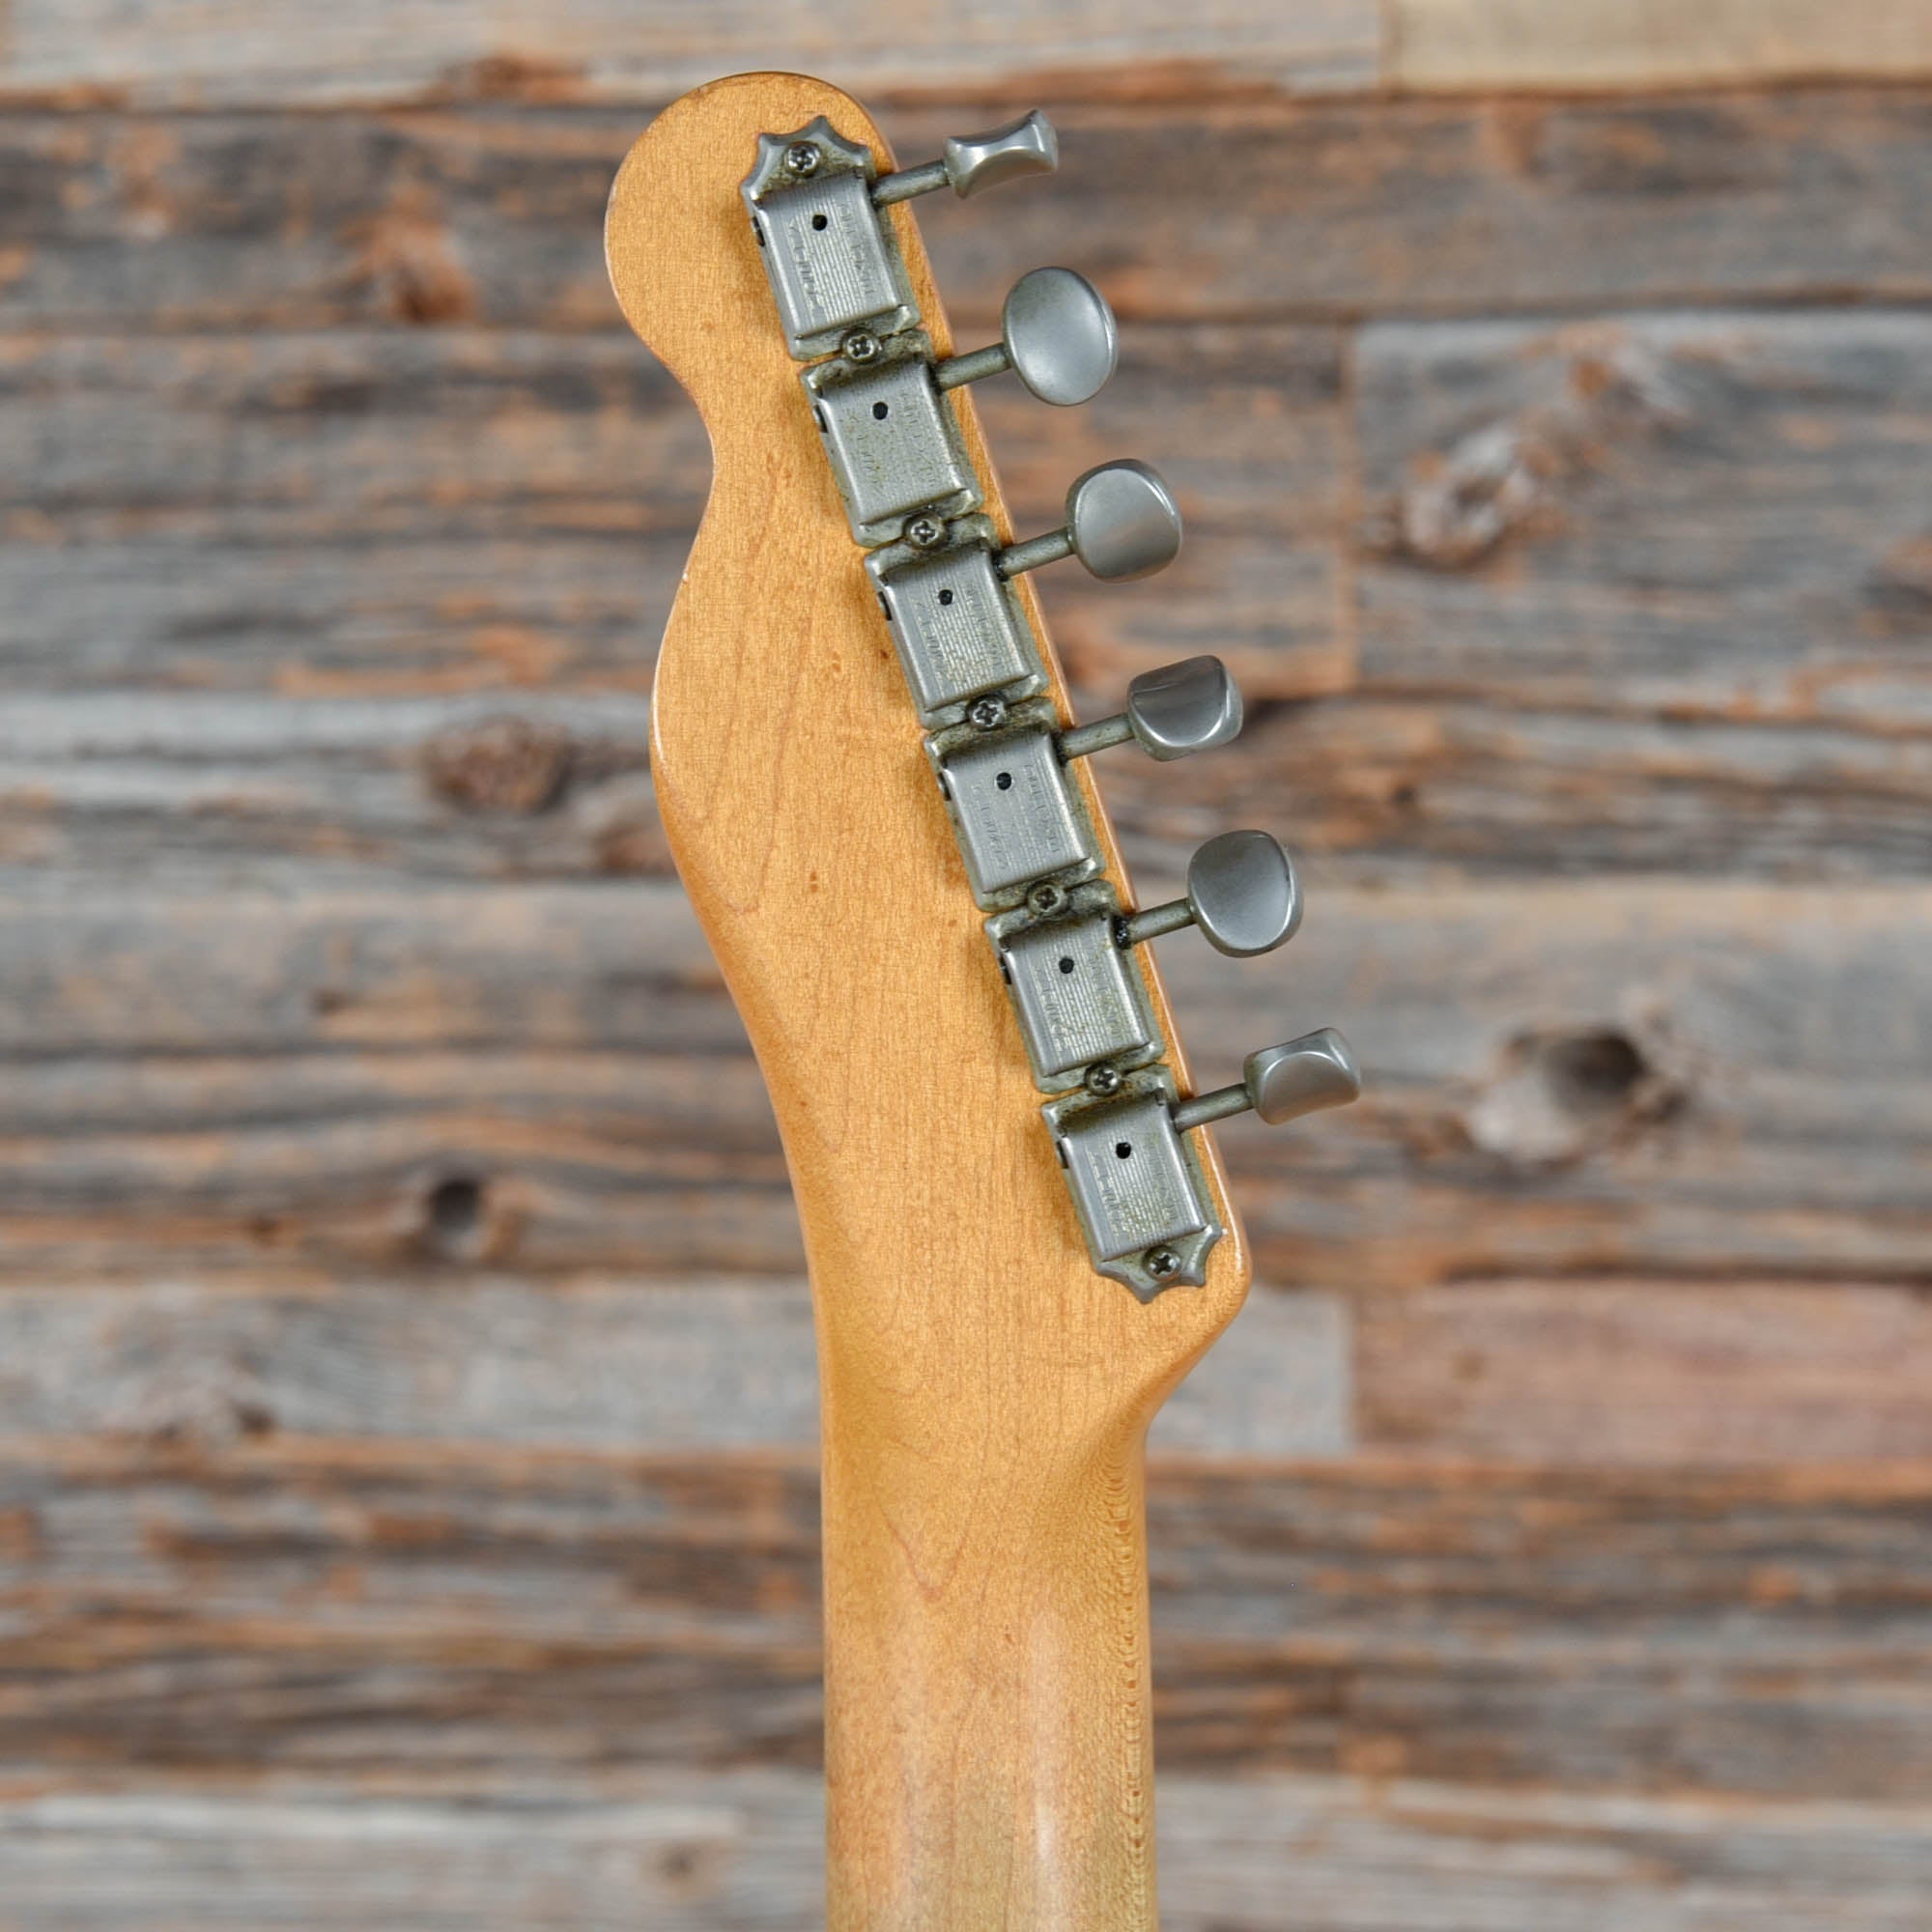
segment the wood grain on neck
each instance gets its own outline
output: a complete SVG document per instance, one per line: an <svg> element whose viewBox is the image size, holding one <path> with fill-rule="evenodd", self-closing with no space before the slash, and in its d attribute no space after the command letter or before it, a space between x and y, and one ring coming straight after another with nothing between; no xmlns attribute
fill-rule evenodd
<svg viewBox="0 0 1932 1932"><path fill-rule="evenodd" d="M1205 1289L1168 1292L1147 1307L1091 1268L895 656L780 328L738 189L760 131L789 131L821 113L890 164L888 146L857 104L822 82L769 73L724 80L674 102L632 150L613 189L609 233L611 275L629 320L697 402L713 440L715 482L657 668L655 782L673 851L766 1073L791 1170L812 1272L823 1402L830 1926L837 1932L1136 1931L1155 1925L1141 1445L1153 1410L1240 1304L1248 1266L1212 1148L1202 1150L1225 1228ZM952 342L910 211L892 213L928 332L942 355ZM953 400L996 526L1011 531L969 397ZM1076 766L1117 882L1131 895L1088 774ZM1063 709L1060 671L1038 632Z"/></svg>

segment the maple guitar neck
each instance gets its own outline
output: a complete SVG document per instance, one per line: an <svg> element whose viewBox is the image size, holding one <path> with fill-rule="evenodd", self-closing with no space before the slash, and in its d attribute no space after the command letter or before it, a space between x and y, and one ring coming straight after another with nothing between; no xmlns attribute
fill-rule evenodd
<svg viewBox="0 0 1932 1932"><path fill-rule="evenodd" d="M1148 1421L1241 1302L1249 1273L1243 1240L1206 1132L1170 1163L1177 1235L1107 1263L1094 1210L1070 1193L1065 1152L1042 1121L1038 1048L1023 1043L985 914L1003 901L963 860L882 606L800 370L811 355L786 337L741 186L767 141L819 121L890 171L889 147L861 107L832 87L799 76L762 73L717 82L673 103L634 147L614 185L607 237L613 282L629 321L697 403L713 441L714 485L661 651L654 698L653 774L670 845L764 1069L784 1143L811 1270L820 1371L824 1468L828 1922L835 1932L1142 1932L1156 1925L1142 1458ZM1227 1106L1167 1099L1190 1091L1158 977L1143 946L1126 956L1151 1044L1088 1080L1169 1138ZM878 209L933 358L952 355L952 339L910 210L884 193ZM1068 878L1134 904L1101 802L1082 758L1061 778L1094 848ZM968 394L947 396L986 546L1014 536ZM1039 654L1037 679L1009 693L1065 723L1066 694L1028 579L1016 576L1010 594ZM1108 1125L1106 1158L1149 1148Z"/></svg>

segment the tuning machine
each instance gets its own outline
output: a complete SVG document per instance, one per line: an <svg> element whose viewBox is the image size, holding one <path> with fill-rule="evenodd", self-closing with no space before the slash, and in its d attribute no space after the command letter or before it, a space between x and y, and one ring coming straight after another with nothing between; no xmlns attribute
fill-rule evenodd
<svg viewBox="0 0 1932 1932"><path fill-rule="evenodd" d="M1014 122L982 133L948 139L941 159L886 175L873 183L870 193L874 205L885 206L950 186L958 197L967 198L1013 180L1056 171L1059 161L1058 135L1045 115L1036 109Z"/></svg>
<svg viewBox="0 0 1932 1932"><path fill-rule="evenodd" d="M1192 924L1214 949L1231 957L1252 957L1273 951L1295 934L1303 913L1300 884L1289 855L1271 835L1255 829L1219 834L1198 848L1189 862L1185 895L1120 919L1117 940L1123 950Z"/></svg>
<svg viewBox="0 0 1932 1932"><path fill-rule="evenodd" d="M951 389L1011 369L1036 398L1056 406L1073 406L1092 399L1114 374L1118 355L1118 331L1112 309L1098 290L1082 275L1064 268L1041 268L1023 275L1009 292L1003 306L1001 342L938 362L932 374L939 389Z"/></svg>
<svg viewBox="0 0 1932 1932"><path fill-rule="evenodd" d="M1011 369L1036 397L1061 407L1085 402L1101 387L1116 366L1116 337L1112 312L1096 289L1070 270L1042 268L1021 278L1008 297L1001 343L935 363L924 332L910 329L889 338L867 328L851 330L839 341L839 354L810 366L802 377L857 539L867 547L889 543L916 516L935 528L979 506L980 491L957 425L941 392Z"/></svg>
<svg viewBox="0 0 1932 1932"><path fill-rule="evenodd" d="M996 690L974 699L927 740L928 753L955 822L976 897L988 909L1008 906L1033 881L1094 870L1095 852L1078 797L1063 767L1087 748L1068 742L1080 734L1061 731L1053 705L1042 698L1015 699ZM1222 952L1242 957L1270 950L1291 936L1300 917L1299 890L1285 851L1264 832L1242 832L1212 838L1193 856L1185 898L1113 921L1110 933L1120 951L1193 923ZM1239 700L1224 668L1213 659L1200 659L1136 679L1121 735L1146 734L1167 758L1227 741L1239 722ZM888 577L895 594L888 603L903 658L929 635L917 627L927 588ZM915 668L914 688L924 689L930 672ZM1111 735L1118 720L1086 728Z"/></svg>
<svg viewBox="0 0 1932 1932"><path fill-rule="evenodd" d="M1110 581L1127 581L1151 575L1173 561L1180 548L1182 528L1179 511L1166 484L1150 466L1132 459L1107 463L1082 473L1067 491L1064 527L1006 548L997 559L1001 574L1009 579L1072 554L1095 577Z"/></svg>
<svg viewBox="0 0 1932 1932"><path fill-rule="evenodd" d="M948 141L942 158L880 177L869 150L841 138L823 117L791 133L763 135L743 193L784 329L854 532L914 695L925 747L1005 978L1095 1265L1147 1300L1171 1284L1200 1282L1221 1229L1192 1129L1248 1108L1278 1122L1354 1098L1361 1083L1346 1043L1329 1029L1249 1056L1240 1084L1186 1098L1165 1062L1151 980L1132 949L1190 923L1226 955L1268 952L1293 935L1302 915L1300 887L1288 853L1265 832L1235 831L1208 840L1191 858L1183 896L1134 912L1122 907L1071 762L1129 740L1162 762L1229 742L1242 726L1242 701L1224 665L1201 656L1134 678L1121 713L1075 726L1060 718L1018 577L1067 555L1108 582L1148 577L1179 554L1182 522L1172 492L1149 465L1124 459L1090 469L1069 487L1062 528L1003 546L947 392L1010 370L1036 398L1061 407L1090 400L1115 372L1117 323L1100 291L1068 269L1033 270L1009 292L998 343L939 358L924 331L897 243L906 224L880 211L946 186L961 198L1057 165L1057 140L1044 117L1034 113L1000 129Z"/></svg>
<svg viewBox="0 0 1932 1932"><path fill-rule="evenodd" d="M1134 740L1148 755L1163 763L1226 744L1239 734L1244 715L1240 694L1225 665L1213 656L1199 656L1137 675L1129 685L1126 707L1120 713L1063 732L1059 741L1062 757L1069 761Z"/></svg>
<svg viewBox="0 0 1932 1932"><path fill-rule="evenodd" d="M877 179L871 151L839 135L823 115L792 132L760 134L754 163L741 189L793 356L802 359L829 353L855 329L885 337L917 325L920 315L890 221L877 212L886 205L949 185L961 197L1058 166L1058 139L1044 116L1036 112L1005 128L948 141L942 159Z"/></svg>
<svg viewBox="0 0 1932 1932"><path fill-rule="evenodd" d="M950 521L924 513L908 521L906 538L869 554L866 563L924 725L939 724L984 699L997 719L1007 701L1031 697L1045 687L1028 627L1002 562L990 522L979 514ZM1225 743L1238 732L1243 712L1238 693L1219 660L1199 658L1142 674L1131 683L1124 712L1084 726L1056 729L1059 753L1067 762L1132 738L1151 756L1167 760ZM1089 488L1075 503L1090 553L1098 545L1103 559L1126 538ZM1094 518L1105 526L1095 537Z"/></svg>
<svg viewBox="0 0 1932 1932"><path fill-rule="evenodd" d="M1251 832L1225 834L1202 846L1190 866L1187 897L1135 916L1122 915L1111 885L1101 881L1065 886L1053 881L1036 885L1016 907L998 913L987 924L1012 995L1037 1082L1049 1093L1083 1085L1098 1099L1118 1092L1121 1073L1158 1053L1158 1036L1141 977L1129 965L1127 953L1141 940L1192 922L1222 953L1244 958L1271 951L1292 936L1300 920L1300 895L1288 857L1267 834ZM986 828L968 825L961 829L969 847L989 842Z"/></svg>
<svg viewBox="0 0 1932 1932"><path fill-rule="evenodd" d="M1182 1132L1251 1110L1267 1124L1281 1124L1319 1111L1353 1102L1363 1090L1359 1068L1346 1038L1334 1028L1322 1028L1285 1043L1258 1050L1244 1061L1243 1081L1181 1101L1170 1110L1175 1126Z"/></svg>
<svg viewBox="0 0 1932 1932"><path fill-rule="evenodd" d="M1248 1056L1241 1084L1184 1100L1179 1096L1168 1069L1155 1064L1123 1076L1116 1098L1096 1105L1082 1095L1066 1095L1044 1106L1096 1267L1148 1300L1170 1286L1205 1281L1205 1260L1218 1234L1204 1205L1197 1156L1184 1138L1194 1128L1249 1109L1275 1124L1357 1098L1362 1084L1352 1054L1339 1032L1324 1029Z"/></svg>

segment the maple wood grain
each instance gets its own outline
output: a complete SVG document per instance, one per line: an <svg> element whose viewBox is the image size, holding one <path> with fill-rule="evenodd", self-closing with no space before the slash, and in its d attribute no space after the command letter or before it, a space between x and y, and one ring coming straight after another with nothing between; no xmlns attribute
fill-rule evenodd
<svg viewBox="0 0 1932 1932"><path fill-rule="evenodd" d="M891 162L878 129L837 90L796 76L754 75L701 88L660 115L619 170L607 232L613 282L631 324L695 398L713 439L713 487L658 660L652 770L669 844L764 1068L786 1151L812 1279L820 1357L824 1466L829 1919L839 1932L1018 1923L1124 1932L1155 1923L1141 1452L1152 1411L1239 1305L1248 1272L1240 1236L1207 1152L1223 1238L1209 1258L1208 1285L1141 1302L1092 1270L882 619L773 311L738 189L760 131L799 129L819 114ZM952 342L909 209L893 216L924 324L942 356ZM1012 532L968 400L957 413L1002 540ZM1124 899L1133 902L1088 775L1079 774Z"/></svg>

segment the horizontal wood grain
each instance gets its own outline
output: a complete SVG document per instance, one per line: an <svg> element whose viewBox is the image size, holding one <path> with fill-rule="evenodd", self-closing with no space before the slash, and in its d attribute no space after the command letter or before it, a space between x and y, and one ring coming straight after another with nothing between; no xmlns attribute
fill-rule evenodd
<svg viewBox="0 0 1932 1932"><path fill-rule="evenodd" d="M315 335L145 341L0 337L0 433L40 452L35 466L0 487L0 583L21 640L14 689L216 692L397 702L493 692L646 692L659 638L711 476L697 413L630 337L507 335L465 328L418 335L359 330ZM1208 625L1260 698L1335 688L1349 678L1348 633L1339 599L1344 416L1339 342L1331 329L1148 330L1127 348L1120 380L1088 411L1044 411L1018 393L994 397L987 417L1026 527L1055 527L1072 476L1123 449L1158 452L1190 521L1190 547L1179 565L1139 595L1062 572L1046 593L1076 671L1104 660L1109 680L1167 658Z"/></svg>
<svg viewBox="0 0 1932 1932"><path fill-rule="evenodd" d="M335 1275L261 1264L224 1276L0 1289L0 1436L106 1436L218 1447L253 1435L659 1452L766 1447L807 1450L818 1437L818 1406L810 1297L805 1283L781 1277L697 1279L589 1276L533 1280L476 1266L382 1276ZM1159 1412L1151 1437L1157 1451L1307 1458L1341 1454L1350 1447L1350 1316L1338 1296L1262 1290L1243 1308L1238 1347L1213 1351Z"/></svg>
<svg viewBox="0 0 1932 1932"><path fill-rule="evenodd" d="M818 1749L817 1495L810 1459L722 1455L650 1459L281 1440L270 1431L215 1457L135 1444L10 1445L0 1488L0 1607L8 1632L0 1764L12 1784L310 1776L384 1785L583 1777L646 1766L813 1765ZM1166 1770L1348 1772L1605 1792L1693 1792L1918 1804L1932 1786L1923 1688L1932 1643L1926 1465L1851 1472L1606 1472L1163 1462L1149 1494L1157 1726Z"/></svg>
<svg viewBox="0 0 1932 1932"><path fill-rule="evenodd" d="M1388 0L1388 51L1382 74L1394 86L1418 89L1654 89L1702 83L1760 84L1836 75L1921 75L1932 70L1932 19L1915 0L1847 0L1847 4L1821 6L1814 0L1708 0L1689 9L1658 0L1567 0L1557 7L1527 0Z"/></svg>
<svg viewBox="0 0 1932 1932"><path fill-rule="evenodd" d="M658 100L717 75L758 66L838 71L842 84L872 99L1054 87L1070 93L1309 94L1363 88L1647 88L1699 82L1772 82L1823 75L1907 76L1932 72L1932 34L1912 0L1861 0L1831 10L1807 0L1723 0L1687 14L1651 0L1569 0L1557 9L1517 0L1291 0L1259 11L1222 0L1177 14L1141 0L1111 8L1102 27L1070 0L982 7L966 15L928 1L899 9L887 35L849 0L817 9L807 25L768 7L686 8L661 0L624 10L603 0L522 1L482 11L354 0L292 35L244 0L202 8L189 25L151 0L14 0L0 90L195 106L237 101L304 105L429 95Z"/></svg>
<svg viewBox="0 0 1932 1932"><path fill-rule="evenodd" d="M0 880L24 893L74 875L195 892L218 883L346 889L421 882L497 882L504 890L611 876L672 876L647 767L648 701L639 694L506 685L434 695L370 696L378 669L347 672L355 696L259 692L117 691L21 694L0 709ZM1867 706L1854 719L1765 722L1512 707L1491 690L1452 699L1354 695L1253 705L1240 740L1211 756L1159 766L1127 753L1107 760L1099 776L1133 866L1174 875L1205 837L1261 813L1302 853L1359 880L1659 873L1838 879L1920 876L1932 796L1932 749ZM1096 637L1080 707L1091 718L1114 708L1137 663ZM295 655L264 639L263 676ZM1257 647L1255 662L1285 676L1293 660ZM1234 648L1203 628L1200 644Z"/></svg>
<svg viewBox="0 0 1932 1932"><path fill-rule="evenodd" d="M1923 1289L1857 1284L1610 1282L1465 1284L1441 1291L1363 1298L1355 1307L1355 1384L1363 1442L1374 1450L1568 1464L1786 1464L1918 1458L1932 1454L1932 1301Z"/></svg>
<svg viewBox="0 0 1932 1932"><path fill-rule="evenodd" d="M1262 1040L1334 1020L1363 1051L1370 1098L1307 1129L1224 1135L1268 1279L1159 1423L1153 1517L1164 1893L1176 1932L1919 1932L1932 1881L1928 1672L1926 833L1932 124L1921 8L1401 0L1308 3L1166 17L1054 7L907 14L839 58L908 156L1038 100L1067 135L1061 176L920 217L964 334L985 337L1012 276L1047 259L1094 272L1124 316L1122 375L1078 413L982 388L996 456L1031 526L1087 462L1144 454L1180 486L1191 547L1174 573L1122 590L1053 572L1044 594L1091 716L1153 661L1219 649L1256 700L1239 745L1175 767L1112 754L1100 781L1150 895L1199 839L1240 821L1283 831L1307 861L1309 925L1280 959L1237 967L1179 936L1161 953L1204 1084ZM686 72L824 53L776 37L769 8L341 6L289 30L258 6L13 0L0 46L0 1919L32 1932L194 1926L770 1929L821 1924L810 1350L795 1219L760 1078L669 876L645 757L650 661L706 485L702 430L616 324L595 238L615 159ZM1635 87L1667 97L1533 99L1530 91Z"/></svg>
<svg viewBox="0 0 1932 1932"><path fill-rule="evenodd" d="M2 902L14 990L0 1041L14 1063L0 1110L8 1157L0 1189L0 1258L10 1269L151 1266L156 1255L393 1263L483 1254L523 1266L796 1273L796 1234L764 1089L688 912L672 887L622 880L597 885L242 895L74 890ZM1929 1238L1923 1174L1932 1126L1918 1010L1929 910L1917 888L1764 886L1641 880L1378 890L1316 874L1306 926L1281 959L1236 970L1185 934L1161 944L1184 1038L1205 1084L1226 1076L1256 1044L1324 1021L1345 1027L1372 1073L1369 1097L1315 1133L1231 1122L1224 1136L1266 1277L1283 1286L1392 1287L1468 1276L1637 1272L1918 1279ZM446 1239L434 1223L435 1190L449 1179L475 1183L473 1223Z"/></svg>
<svg viewBox="0 0 1932 1932"><path fill-rule="evenodd" d="M994 392L986 412L1016 490L1044 526L1064 478L1122 448L1154 453L1183 496L1191 542L1177 569L1128 591L1057 572L1044 588L1089 710L1106 707L1133 673L1189 649L1214 648L1233 664L1258 711L1232 751L1169 768L1120 755L1103 772L1136 862L1175 867L1186 846L1264 796L1300 845L1387 874L1448 864L1483 872L1729 871L1918 875L1932 781L1922 667L1932 619L1914 453L1932 414L1932 331L1917 315L1646 315L1587 325L1378 325L1362 338L1357 409L1349 410L1334 332L1277 327L1139 328L1115 389L1078 416ZM242 861L258 879L547 878L668 870L644 767L647 671L706 473L695 418L627 344L463 330L146 342L26 338L0 345L0 424L40 455L14 482L0 578L20 634L0 737L1 865L149 877L157 864L205 876ZM1368 504L1354 516L1349 443L1360 433Z"/></svg>
<svg viewBox="0 0 1932 1932"><path fill-rule="evenodd" d="M483 1264L393 1273L325 1272L265 1258L251 1266L172 1279L14 1281L0 1291L0 1432L13 1438L98 1436L218 1448L250 1436L666 1452L809 1446L818 1428L810 1306L804 1284L781 1277L521 1276ZM1358 1297L1256 1289L1227 1347L1213 1350L1155 1419L1155 1453L1315 1459L1362 1449L1420 1458L1498 1460L1554 1468L1777 1467L1932 1459L1932 1427L1923 1399L1932 1324L1922 1290L1881 1284L1586 1280L1492 1282Z"/></svg>
<svg viewBox="0 0 1932 1932"><path fill-rule="evenodd" d="M1932 125L1924 88L1840 88L1760 95L1722 92L1636 100L1189 102L1082 103L1042 93L1065 137L1063 170L976 207L931 207L920 219L956 327L986 328L1016 273L1039 262L1070 259L1100 281L1126 319L1350 321L1365 315L1570 314L1702 301L1923 300L1932 290ZM484 106L377 114L144 116L113 112L0 114L0 243L6 326L184 330L363 323L605 329L615 321L597 241L611 174L648 110ZM926 153L960 127L959 109L909 106L886 118L900 153ZM993 117L1037 102L1033 95L990 101ZM1166 154L1187 156L1185 168L1149 165Z"/></svg>
<svg viewBox="0 0 1932 1932"><path fill-rule="evenodd" d="M1932 331L1918 314L1748 315L1719 312L1627 319L1572 329L1517 324L1376 325L1359 345L1363 487L1379 524L1360 574L1363 681L1368 687L1454 696L1465 674L1525 701L1590 707L1605 699L1672 715L1765 723L1861 721L1872 731L1923 734L1932 719L1925 643L1932 631L1932 517L1918 484L1932 394Z"/></svg>
<svg viewBox="0 0 1932 1932"><path fill-rule="evenodd" d="M486 10L456 9L423 0L398 6L358 0L304 21L299 35L248 0L218 0L186 23L153 0L14 0L0 87L14 92L99 92L185 106L231 100L305 105L429 93L624 99L654 103L721 75L757 68L838 73L840 84L867 98L1056 85L1102 93L1176 86L1247 93L1369 86L1377 76L1382 23L1378 0L1293 0L1259 13L1236 0L1211 0L1180 16L1150 0L1111 5L1103 21L1071 0L1000 0L964 13L938 0L911 0L895 11L889 30L856 0L830 0L806 16L756 4L684 6L673 0L499 1Z"/></svg>
<svg viewBox="0 0 1932 1932"><path fill-rule="evenodd" d="M812 1774L753 1771L606 1776L581 1794L550 1777L528 1790L498 1780L485 1794L367 1793L307 1781L261 1797L191 1790L0 1799L0 1886L28 1923L67 1932L118 1932L137 1915L145 1932L202 1932L215 1917L330 1932L630 1932L645 1912L655 1932L812 1932L821 1923L822 1794ZM1607 1913L1656 1932L1731 1932L1744 1920L1767 1932L1917 1932L1932 1869L1932 1819L1923 1806L1539 1793L1371 1777L1195 1776L1163 1778L1158 1814L1164 1925L1181 1932L1537 1932L1603 1926Z"/></svg>

